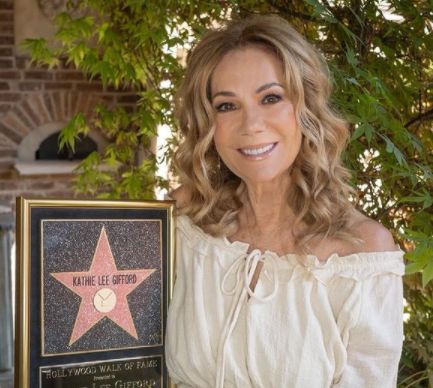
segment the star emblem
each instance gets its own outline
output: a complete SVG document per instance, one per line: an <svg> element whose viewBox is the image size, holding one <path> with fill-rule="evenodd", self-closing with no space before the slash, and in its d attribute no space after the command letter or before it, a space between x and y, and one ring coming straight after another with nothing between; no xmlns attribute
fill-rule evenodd
<svg viewBox="0 0 433 388"><path fill-rule="evenodd" d="M89 272L70 272L50 273L54 278L76 294L81 297L81 302L70 339L69 346L73 344L99 322L102 318L107 317L133 337L138 339L138 337L126 296L129 294L157 269L125 270L118 270L113 256L106 232L104 227L102 227Z"/></svg>

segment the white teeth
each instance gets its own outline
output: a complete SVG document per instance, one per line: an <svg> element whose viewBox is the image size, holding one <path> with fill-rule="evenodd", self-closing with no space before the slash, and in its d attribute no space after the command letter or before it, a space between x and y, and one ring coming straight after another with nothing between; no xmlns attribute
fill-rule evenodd
<svg viewBox="0 0 433 388"><path fill-rule="evenodd" d="M255 148L244 148L240 149L241 152L246 155L255 156L260 155L269 151L274 147L274 143L263 147Z"/></svg>

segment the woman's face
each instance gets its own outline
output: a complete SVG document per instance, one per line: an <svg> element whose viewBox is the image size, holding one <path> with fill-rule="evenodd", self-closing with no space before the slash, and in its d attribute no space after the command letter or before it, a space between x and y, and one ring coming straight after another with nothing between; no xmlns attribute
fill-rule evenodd
<svg viewBox="0 0 433 388"><path fill-rule="evenodd" d="M293 106L285 86L282 63L276 55L256 47L248 47L243 49L237 49L229 52L224 56L215 69L211 81L212 104L215 111L215 127L214 140L217 151L224 162L229 169L248 184L264 183L280 179L293 163L300 149L302 134L296 123Z"/></svg>

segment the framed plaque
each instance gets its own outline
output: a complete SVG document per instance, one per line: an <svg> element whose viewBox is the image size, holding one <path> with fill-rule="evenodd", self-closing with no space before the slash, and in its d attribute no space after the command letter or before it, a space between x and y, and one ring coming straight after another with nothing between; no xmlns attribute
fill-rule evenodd
<svg viewBox="0 0 433 388"><path fill-rule="evenodd" d="M17 201L17 250L18 264L15 386L23 388L137 388L170 387L164 357L164 339L167 311L172 292L174 272L173 256L174 234L173 201L150 201L146 202L122 201L25 199L20 197Z"/></svg>

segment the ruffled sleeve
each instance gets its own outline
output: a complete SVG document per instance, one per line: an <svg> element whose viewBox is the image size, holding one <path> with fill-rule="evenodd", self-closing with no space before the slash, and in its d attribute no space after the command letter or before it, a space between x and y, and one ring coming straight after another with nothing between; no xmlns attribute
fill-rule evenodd
<svg viewBox="0 0 433 388"><path fill-rule="evenodd" d="M354 265L345 266L346 258L339 263L340 269L336 271L337 277L328 286L330 299L341 335L347 351L345 360L341 361L342 369L336 372L333 387L344 388L360 387L371 388L377 387L384 388L396 386L398 367L401 354L403 339L403 297L402 276L404 272L403 251L358 254Z"/></svg>

